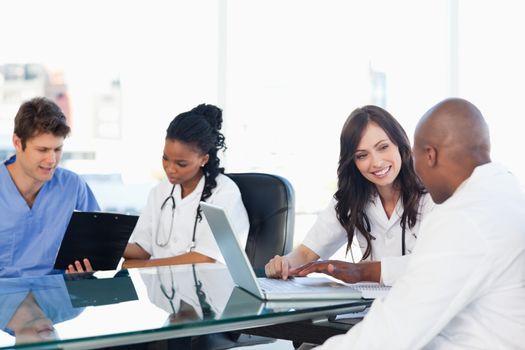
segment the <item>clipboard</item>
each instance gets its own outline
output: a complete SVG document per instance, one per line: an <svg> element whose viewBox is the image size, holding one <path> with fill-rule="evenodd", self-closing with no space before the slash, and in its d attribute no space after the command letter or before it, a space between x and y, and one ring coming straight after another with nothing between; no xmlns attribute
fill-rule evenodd
<svg viewBox="0 0 525 350"><path fill-rule="evenodd" d="M67 269L68 265L77 260L81 261L85 258L89 259L94 270L112 270L116 269L129 239L138 219L139 216L114 213L96 212L79 212L75 211L72 215L56 258L54 268L63 270Z"/></svg>

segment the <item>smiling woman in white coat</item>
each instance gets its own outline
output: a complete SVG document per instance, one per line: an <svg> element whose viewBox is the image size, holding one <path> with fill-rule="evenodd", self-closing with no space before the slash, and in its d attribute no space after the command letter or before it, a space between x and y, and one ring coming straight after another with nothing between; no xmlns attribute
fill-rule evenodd
<svg viewBox="0 0 525 350"><path fill-rule="evenodd" d="M421 220L433 208L434 204L425 190L414 170L411 148L407 135L401 126L391 114L378 106L366 106L352 111L343 127L340 139L340 154L338 172L338 189L326 209L322 211L301 245L285 256L275 256L265 267L267 277L284 278L294 275L302 276L314 272L326 273L349 283L361 281L381 281L389 286L403 273L410 254L415 246ZM347 252L351 252L350 247L356 239L363 254L362 262L358 263L330 260L317 260L330 258L342 245L347 244Z"/></svg>

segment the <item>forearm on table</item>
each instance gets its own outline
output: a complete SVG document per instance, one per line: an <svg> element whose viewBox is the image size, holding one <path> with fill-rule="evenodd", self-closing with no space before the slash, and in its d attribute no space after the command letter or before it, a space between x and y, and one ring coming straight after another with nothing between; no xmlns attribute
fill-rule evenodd
<svg viewBox="0 0 525 350"><path fill-rule="evenodd" d="M195 252L189 252L176 256L166 258L152 259L149 260L154 264L156 264L152 266L170 265L181 264L206 263L214 263L216 260L205 255Z"/></svg>
<svg viewBox="0 0 525 350"><path fill-rule="evenodd" d="M195 252L189 252L191 253L186 253L176 256L164 258L150 259L130 259L125 265L136 267L148 267L161 266L172 265L185 264L208 263L214 263L216 259L213 259L205 255Z"/></svg>

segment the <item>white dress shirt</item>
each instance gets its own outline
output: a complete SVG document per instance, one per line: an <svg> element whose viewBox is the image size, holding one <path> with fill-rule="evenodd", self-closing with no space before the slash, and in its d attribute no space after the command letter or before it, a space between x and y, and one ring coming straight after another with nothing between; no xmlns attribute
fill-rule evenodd
<svg viewBox="0 0 525 350"><path fill-rule="evenodd" d="M185 197L181 199L181 185L176 185L173 194L176 204L174 212L172 235L169 238L172 210L171 200L166 205L161 216L161 206L172 190L173 185L166 181L160 182L150 193L146 206L139 219L130 239L130 242L138 244L150 254L152 258L164 258L176 256L186 253L191 245L197 209L204 186L204 178L203 176L194 191ZM216 179L217 185L212 191L211 195L205 202L224 208L242 247L245 247L249 230L249 222L246 210L243 204L240 191L235 183L227 176L219 174ZM194 251L220 261L223 259L206 219L202 213L202 221L197 223L195 235L195 246Z"/></svg>
<svg viewBox="0 0 525 350"><path fill-rule="evenodd" d="M391 285L403 272L409 259L407 255L402 257L402 229L400 224L403 208L400 198L390 218L387 217L379 196L377 194L371 203L367 206L365 211L370 223L371 234L377 239L371 241L372 250L371 256L365 260L381 260L381 279L384 284ZM347 244L347 235L346 231L337 219L335 207L337 202L333 198L327 208L320 213L315 223L302 243L324 259L328 259L342 246ZM420 222L435 206L428 193L422 197L420 202L419 217L414 227L406 227L405 240L406 254L410 254L415 246L420 226ZM356 229L355 237L363 253L366 249L366 238Z"/></svg>
<svg viewBox="0 0 525 350"><path fill-rule="evenodd" d="M320 349L483 349L525 349L525 196L513 175L500 165L490 163L476 168L470 178L465 181L447 201L437 207L422 223L420 237L404 274L395 284L386 298L375 300L366 318L346 334L329 339Z"/></svg>

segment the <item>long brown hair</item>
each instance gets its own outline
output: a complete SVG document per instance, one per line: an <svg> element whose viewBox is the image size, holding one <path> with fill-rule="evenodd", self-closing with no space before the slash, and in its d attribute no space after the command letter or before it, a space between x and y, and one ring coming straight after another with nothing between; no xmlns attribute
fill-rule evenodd
<svg viewBox="0 0 525 350"><path fill-rule="evenodd" d="M404 233L407 225L411 228L416 224L418 217L419 202L425 191L424 187L414 170L412 154L409 140L404 130L392 115L380 107L370 105L355 109L350 115L343 126L340 138L340 153L338 171L338 189L333 197L337 200L336 209L336 214L339 221L346 231L348 239L347 253L351 246L356 228L360 231L367 241L367 246L363 255L363 260L371 255L371 238L370 225L365 213L366 206L370 203L377 191L375 185L363 177L356 165L354 159L354 154L366 127L371 121L383 129L393 143L398 147L402 162L400 171L393 184L400 189L402 202L404 210L402 215L400 224Z"/></svg>

